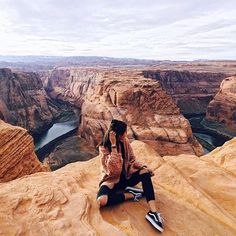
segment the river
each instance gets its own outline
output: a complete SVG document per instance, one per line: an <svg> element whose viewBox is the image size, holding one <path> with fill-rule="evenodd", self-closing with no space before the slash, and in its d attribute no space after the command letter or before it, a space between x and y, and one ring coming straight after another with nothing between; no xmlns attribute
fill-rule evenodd
<svg viewBox="0 0 236 236"><path fill-rule="evenodd" d="M56 142L57 142L75 133L76 133L78 126L78 121L67 121L65 122L61 122L53 124L53 126L44 133L40 135L34 137L34 139L35 151L40 161L41 160L42 160L44 155L50 152L55 146Z"/></svg>
<svg viewBox="0 0 236 236"><path fill-rule="evenodd" d="M49 143L54 140L61 136L66 134L71 131L77 128L77 122L75 121L66 121L68 122L59 123L55 123L52 127L39 137L36 143L35 144L35 150L37 151L42 148Z"/></svg>
<svg viewBox="0 0 236 236"><path fill-rule="evenodd" d="M228 140L227 138L218 134L213 133L206 129L201 124L202 119L203 121L204 115L196 115L191 117L186 117L190 122L192 130L194 135L201 144L203 146L205 153L207 153L215 149L216 147L221 146Z"/></svg>

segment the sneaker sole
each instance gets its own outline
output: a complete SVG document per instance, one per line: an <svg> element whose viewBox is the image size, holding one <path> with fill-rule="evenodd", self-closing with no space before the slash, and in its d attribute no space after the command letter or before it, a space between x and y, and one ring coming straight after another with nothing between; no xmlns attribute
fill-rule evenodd
<svg viewBox="0 0 236 236"><path fill-rule="evenodd" d="M164 230L164 229L157 225L156 225L154 221L150 216L147 215L145 216L146 220L147 220L158 230L161 232L165 231Z"/></svg>
<svg viewBox="0 0 236 236"><path fill-rule="evenodd" d="M144 192L141 188L140 190L136 188L131 187L127 187L126 191L130 190L135 191L135 192L144 194Z"/></svg>

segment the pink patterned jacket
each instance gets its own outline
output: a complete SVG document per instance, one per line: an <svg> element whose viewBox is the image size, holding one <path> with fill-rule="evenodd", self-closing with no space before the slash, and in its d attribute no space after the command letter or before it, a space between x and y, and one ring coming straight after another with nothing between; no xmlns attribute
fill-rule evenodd
<svg viewBox="0 0 236 236"><path fill-rule="evenodd" d="M99 145L99 153L101 164L101 178L99 182L99 186L104 185L108 186L109 188L113 188L115 183L119 183L120 175L122 170L123 160L121 152L116 154L117 153L112 152L110 153L108 149L101 145L100 147ZM133 173L140 169L145 165L137 161L136 161L129 139L127 137L124 139L125 157L124 161L125 161L126 178L129 179Z"/></svg>

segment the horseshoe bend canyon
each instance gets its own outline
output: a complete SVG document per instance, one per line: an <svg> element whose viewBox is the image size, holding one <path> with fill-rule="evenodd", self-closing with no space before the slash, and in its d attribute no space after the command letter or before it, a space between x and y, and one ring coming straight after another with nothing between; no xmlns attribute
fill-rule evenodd
<svg viewBox="0 0 236 236"><path fill-rule="evenodd" d="M236 61L195 61L191 62L127 61L101 60L97 58L92 62L56 62L48 67L38 62L30 64L28 69L25 63L11 64L0 69L0 235L156 235L157 231L147 223L144 216L147 211L147 203L144 198L137 202L128 201L111 207L99 208L96 198L100 176L100 156L97 148L113 118L127 123L127 134L136 159L144 163L154 171L152 179L156 198L156 206L165 219L163 235L236 235Z"/></svg>

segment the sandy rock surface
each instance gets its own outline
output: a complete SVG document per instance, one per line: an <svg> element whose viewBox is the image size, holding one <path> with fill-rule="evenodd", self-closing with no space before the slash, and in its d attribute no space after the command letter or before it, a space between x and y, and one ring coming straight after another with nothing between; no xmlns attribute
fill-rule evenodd
<svg viewBox="0 0 236 236"><path fill-rule="evenodd" d="M54 172L45 172L37 173L8 182L0 184L0 236L17 235L93 235L157 235L157 232L144 218L148 208L145 198L138 202L127 201L116 206L99 209L95 199L98 188L98 184L100 173L100 162L99 156L86 162L68 164L68 165ZM235 173L236 155L236 138L205 156L200 158L194 155L166 156L162 159L157 152L148 145L140 141L135 141L131 144L134 150L137 159L145 163L154 170L155 174L152 178L156 196L156 206L163 215L165 222L163 235L178 236L194 235L199 236L219 235L236 236L236 177Z"/></svg>

